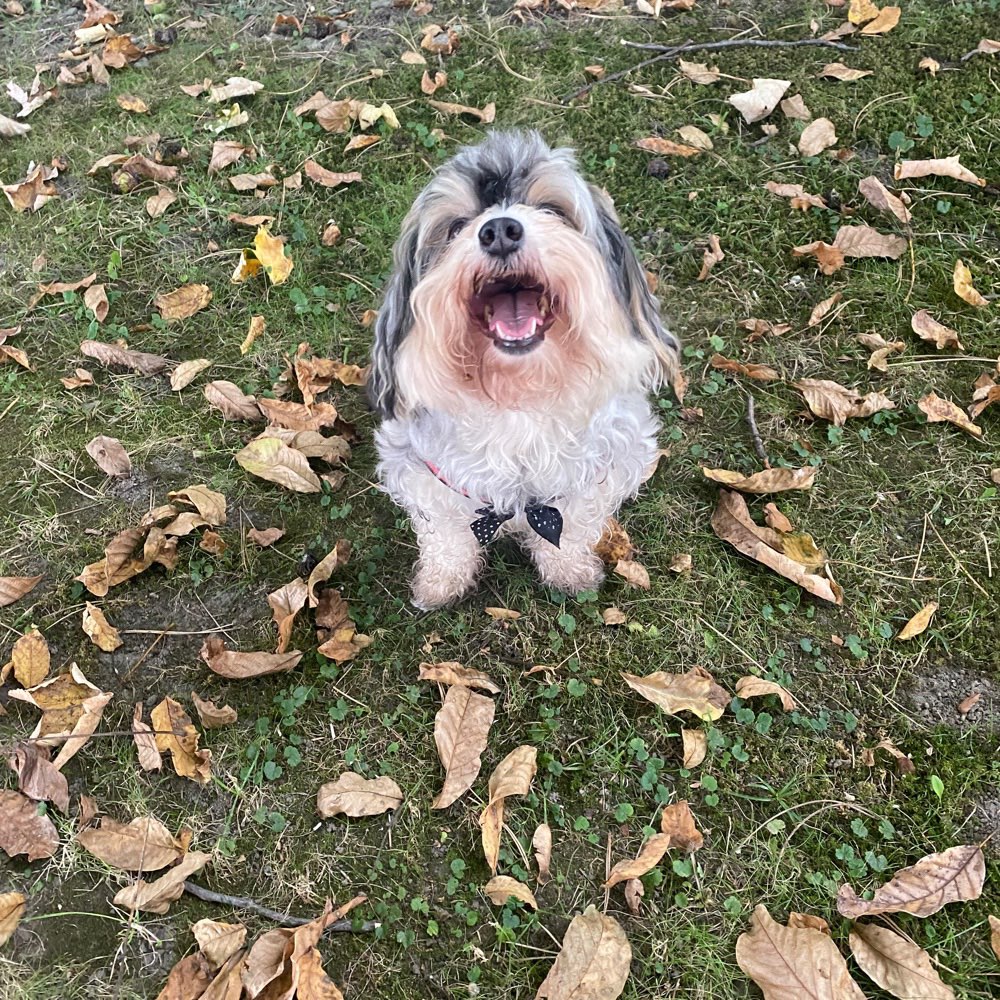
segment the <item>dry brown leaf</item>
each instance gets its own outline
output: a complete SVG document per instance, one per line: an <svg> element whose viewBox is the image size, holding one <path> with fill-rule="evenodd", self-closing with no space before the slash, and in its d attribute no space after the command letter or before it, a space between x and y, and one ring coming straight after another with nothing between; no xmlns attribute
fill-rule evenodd
<svg viewBox="0 0 1000 1000"><path fill-rule="evenodd" d="M988 916L991 933L991 947L999 962L1000 960L1000 919L992 914Z"/></svg>
<svg viewBox="0 0 1000 1000"><path fill-rule="evenodd" d="M871 900L860 899L849 885L841 886L837 896L837 909L841 915L853 919L887 913L905 912L920 917L930 916L949 903L978 899L982 892L986 873L984 856L981 847L974 844L954 847L941 852L925 856L914 865L897 872L890 881L876 890Z"/></svg>
<svg viewBox="0 0 1000 1000"><path fill-rule="evenodd" d="M710 358L710 365L717 370L740 375L759 381L771 381L780 377L777 371L769 366L753 363L744 363L716 354Z"/></svg>
<svg viewBox="0 0 1000 1000"><path fill-rule="evenodd" d="M911 328L920 338L934 344L939 350L944 348L964 350L956 332L933 318L926 309L921 309L912 316L911 323Z"/></svg>
<svg viewBox="0 0 1000 1000"><path fill-rule="evenodd" d="M658 671L646 676L639 676L623 672L622 676L631 688L667 713L673 715L688 711L704 721L715 721L721 717L731 697L704 668L696 666L684 674L677 674Z"/></svg>
<svg viewBox="0 0 1000 1000"><path fill-rule="evenodd" d="M351 554L351 543L344 539L338 539L332 549L314 566L307 580L310 607L317 607L320 598L316 588L328 581L336 570L347 563Z"/></svg>
<svg viewBox="0 0 1000 1000"><path fill-rule="evenodd" d="M592 905L572 920L565 934L560 951L535 996L535 1000L614 1000L621 995L629 975L632 952L626 935L615 919L601 913Z"/></svg>
<svg viewBox="0 0 1000 1000"><path fill-rule="evenodd" d="M765 522L768 527L772 528L781 533L790 533L794 531L794 527L788 518L778 509L774 503L768 503L764 508Z"/></svg>
<svg viewBox="0 0 1000 1000"><path fill-rule="evenodd" d="M700 849L704 843L704 837L697 827L694 817L686 800L680 800L665 807L661 815L661 833L670 836L670 847L692 853Z"/></svg>
<svg viewBox="0 0 1000 1000"><path fill-rule="evenodd" d="M142 879L120 890L112 900L115 905L131 912L143 911L162 915L168 912L170 904L180 898L184 891L184 880L201 871L211 859L210 853L192 851L188 853L172 868L154 882L148 883Z"/></svg>
<svg viewBox="0 0 1000 1000"><path fill-rule="evenodd" d="M275 653L284 653L288 647L295 619L299 611L305 606L309 593L305 580L297 578L268 595L267 600L272 610L273 618L278 628L278 642Z"/></svg>
<svg viewBox="0 0 1000 1000"><path fill-rule="evenodd" d="M83 631L90 637L92 642L102 650L106 652L112 652L120 647L123 643L117 629L110 625L101 609L86 601L82 622Z"/></svg>
<svg viewBox="0 0 1000 1000"><path fill-rule="evenodd" d="M75 841L112 868L131 872L154 872L173 864L182 858L187 850L182 840L172 835L163 823L151 816L135 818L125 825L106 817L102 819L99 827L90 826L77 833Z"/></svg>
<svg viewBox="0 0 1000 1000"><path fill-rule="evenodd" d="M929 56L925 56L919 61L918 66L919 69L927 70L931 75L932 77L936 77L941 68L941 63Z"/></svg>
<svg viewBox="0 0 1000 1000"><path fill-rule="evenodd" d="M12 646L10 663L5 667L0 675L4 679L11 668L16 679L23 688L33 688L43 682L49 674L51 660L48 644L43 635L36 627L18 638Z"/></svg>
<svg viewBox="0 0 1000 1000"><path fill-rule="evenodd" d="M839 605L843 603L843 592L833 579L820 552L817 568L825 568L826 576L807 572L808 566L790 543L796 536L790 539L769 528L761 528L752 521L745 501L739 493L722 489L720 493L719 503L712 517L712 527L716 535L743 554L785 577L816 596Z"/></svg>
<svg viewBox="0 0 1000 1000"><path fill-rule="evenodd" d="M648 570L639 562L629 559L620 559L614 566L613 572L631 585L639 588L648 590L651 584Z"/></svg>
<svg viewBox="0 0 1000 1000"><path fill-rule="evenodd" d="M833 244L834 248L838 250L846 257L871 257L896 259L907 250L907 241L901 237L881 233L870 227L862 225L856 226L844 225L839 228Z"/></svg>
<svg viewBox="0 0 1000 1000"><path fill-rule="evenodd" d="M12 208L18 212L36 212L50 200L59 196L58 190L50 181L56 177L59 172L53 167L49 167L44 164L36 165L32 163L24 180L6 185L0 185Z"/></svg>
<svg viewBox="0 0 1000 1000"><path fill-rule="evenodd" d="M175 770L179 776L189 778L200 784L207 784L211 777L211 751L207 749L198 750L199 735L190 718L179 703L168 696L151 710L150 716L155 736L155 743L161 754L169 753Z"/></svg>
<svg viewBox="0 0 1000 1000"><path fill-rule="evenodd" d="M0 576L0 607L6 607L21 599L33 590L41 580L43 575L31 577L11 576Z"/></svg>
<svg viewBox="0 0 1000 1000"><path fill-rule="evenodd" d="M841 62L833 62L825 65L817 75L820 78L826 77L835 79L841 81L852 82L873 74L874 71L868 70L855 69L848 67Z"/></svg>
<svg viewBox="0 0 1000 1000"><path fill-rule="evenodd" d="M274 527L261 530L255 528L248 530L247 537L257 545L262 548L267 548L274 544L284 536L284 530Z"/></svg>
<svg viewBox="0 0 1000 1000"><path fill-rule="evenodd" d="M512 898L529 905L532 909L537 910L538 905L534 895L528 887L514 878L507 876L494 876L484 887L483 891L494 905L501 906Z"/></svg>
<svg viewBox="0 0 1000 1000"><path fill-rule="evenodd" d="M247 334L240 346L241 355L246 355L250 350L257 339L265 332L266 326L265 318L261 315L251 316Z"/></svg>
<svg viewBox="0 0 1000 1000"><path fill-rule="evenodd" d="M638 140L634 143L635 147L641 150L663 156L678 156L687 158L699 155L703 150L695 146L677 143L671 140L658 137L649 137Z"/></svg>
<svg viewBox="0 0 1000 1000"><path fill-rule="evenodd" d="M142 702L135 703L132 725L132 731L137 750L140 767L148 772L161 770L163 764L162 757L158 749L150 726L142 720L143 706Z"/></svg>
<svg viewBox="0 0 1000 1000"><path fill-rule="evenodd" d="M820 379L804 379L792 384L802 393L811 412L818 417L831 421L835 426L843 426L848 418L866 418L879 411L895 409L896 404L881 393L871 392L863 396L857 392L830 380Z"/></svg>
<svg viewBox="0 0 1000 1000"><path fill-rule="evenodd" d="M899 23L902 8L895 6L888 6L880 10L875 18L866 24L859 30L862 35L886 34Z"/></svg>
<svg viewBox="0 0 1000 1000"><path fill-rule="evenodd" d="M840 249L823 241L814 241L814 242L792 248L792 256L815 256L821 272L827 275L835 274L845 264L845 255Z"/></svg>
<svg viewBox="0 0 1000 1000"><path fill-rule="evenodd" d="M230 706L226 705L220 708L213 701L201 698L196 692L192 691L191 698L200 721L205 729L212 729L221 728L235 723L238 719L238 712Z"/></svg>
<svg viewBox="0 0 1000 1000"><path fill-rule="evenodd" d="M739 966L762 990L765 1000L864 1000L864 994L851 977L845 961L831 937L819 930L809 927L780 925L773 920L765 906L759 904L754 910L750 931L739 936L736 945L736 959Z"/></svg>
<svg viewBox="0 0 1000 1000"><path fill-rule="evenodd" d="M95 284L87 288L84 294L84 304L92 313L98 323L103 323L107 316L109 309L109 303L104 284Z"/></svg>
<svg viewBox="0 0 1000 1000"><path fill-rule="evenodd" d="M609 607L602 610L601 614L603 623L609 626L613 626L625 624L627 620L627 616L618 607Z"/></svg>
<svg viewBox="0 0 1000 1000"><path fill-rule="evenodd" d="M953 286L955 293L967 303L977 307L983 307L989 304L988 300L974 287L970 270L960 258L955 263L953 275Z"/></svg>
<svg viewBox="0 0 1000 1000"><path fill-rule="evenodd" d="M710 137L704 131L697 127L692 125L685 125L675 131L684 142L704 151L711 151L715 148Z"/></svg>
<svg viewBox="0 0 1000 1000"><path fill-rule="evenodd" d="M537 769L537 750L533 747L524 745L515 749L499 763L489 781L489 798L480 816L481 838L485 858L491 870L495 874L498 863L501 836L506 797L527 795Z"/></svg>
<svg viewBox="0 0 1000 1000"><path fill-rule="evenodd" d="M725 254L722 250L717 236L713 234L708 237L709 242L709 246L703 253L703 258L701 270L696 280L700 281L704 281L716 264L720 262L725 258Z"/></svg>
<svg viewBox="0 0 1000 1000"><path fill-rule="evenodd" d="M278 181L268 170L257 173L248 173L233 175L228 178L230 186L235 190L240 192L255 191L259 189L265 189L276 186ZM259 226L271 221L271 217L256 216L247 217L243 224Z"/></svg>
<svg viewBox="0 0 1000 1000"><path fill-rule="evenodd" d="M421 80L421 91L426 95L431 96L439 89L447 84L447 74L441 71L436 71L432 80L428 71L425 70Z"/></svg>
<svg viewBox="0 0 1000 1000"><path fill-rule="evenodd" d="M723 469L713 469L702 466L703 475L708 479L747 493L756 494L765 494L798 489L805 490L811 489L818 469L814 467L790 468L774 468L755 473L749 476Z"/></svg>
<svg viewBox="0 0 1000 1000"><path fill-rule="evenodd" d="M537 826L532 839L532 847L538 869L537 880L538 885L545 885L551 878L550 871L552 847L552 832L549 824L543 823Z"/></svg>
<svg viewBox="0 0 1000 1000"><path fill-rule="evenodd" d="M168 365L167 359L159 356L123 348L117 345L87 340L80 344L80 353L92 358L102 364L135 370L147 375L160 374Z"/></svg>
<svg viewBox="0 0 1000 1000"><path fill-rule="evenodd" d="M333 172L321 166L312 159L307 159L304 164L303 169L308 178L324 187L333 188L346 184L356 183L362 180L361 172Z"/></svg>
<svg viewBox="0 0 1000 1000"><path fill-rule="evenodd" d="M859 192L871 205L880 210L891 214L904 224L908 224L911 220L911 213L902 199L888 190L879 179L873 176L868 176L860 181L858 185Z"/></svg>
<svg viewBox="0 0 1000 1000"><path fill-rule="evenodd" d="M149 197L145 203L145 209L148 215L152 218L159 218L164 214L171 204L177 201L177 195L169 189L160 187L156 194Z"/></svg>
<svg viewBox="0 0 1000 1000"><path fill-rule="evenodd" d="M994 381L993 377L987 374L978 378L974 384L973 398L968 411L970 416L974 421L986 409L995 404L1000 404L1000 386Z"/></svg>
<svg viewBox="0 0 1000 1000"><path fill-rule="evenodd" d="M926 415L928 423L949 422L977 438L981 438L984 434L982 427L976 424L954 403L931 392L920 399L917 404L919 409Z"/></svg>
<svg viewBox="0 0 1000 1000"><path fill-rule="evenodd" d="M256 402L271 425L288 430L317 430L335 425L339 416L335 406L329 403L315 403L308 405L291 401L262 398Z"/></svg>
<svg viewBox="0 0 1000 1000"><path fill-rule="evenodd" d="M244 925L227 923L204 918L192 925L191 931L202 953L213 968L220 968L237 952L243 947L246 938L247 930ZM224 1000L221 996L218 1000Z"/></svg>
<svg viewBox="0 0 1000 1000"><path fill-rule="evenodd" d="M741 677L737 680L735 690L736 696L742 699L775 695L780 699L784 711L794 711L798 706L792 695L783 687L775 682L751 675Z"/></svg>
<svg viewBox="0 0 1000 1000"><path fill-rule="evenodd" d="M208 286L203 284L187 284L167 293L161 293L155 297L154 304L160 312L162 318L168 322L175 322L188 318L208 306L213 296Z"/></svg>
<svg viewBox="0 0 1000 1000"><path fill-rule="evenodd" d="M879 7L871 0L850 0L848 15L848 20L851 25L860 25L878 16L879 12ZM843 0L837 5L838 6L843 6Z"/></svg>
<svg viewBox="0 0 1000 1000"><path fill-rule="evenodd" d="M705 64L701 64L693 62L688 62L681 58L678 62L678 67L681 73L689 80L700 85L708 85L717 82L721 77L721 73L718 67L709 67Z"/></svg>
<svg viewBox="0 0 1000 1000"><path fill-rule="evenodd" d="M517 620L521 617L521 613L512 609L497 607L486 607L483 612L496 621L510 621Z"/></svg>
<svg viewBox="0 0 1000 1000"><path fill-rule="evenodd" d="M707 735L701 730L681 729L683 753L682 767L690 769L700 765L707 754Z"/></svg>
<svg viewBox="0 0 1000 1000"><path fill-rule="evenodd" d="M928 176L942 176L982 187L986 186L987 182L960 164L960 157L956 155L951 157L921 160L901 160L894 166L894 179L898 180L920 178Z"/></svg>
<svg viewBox="0 0 1000 1000"><path fill-rule="evenodd" d="M820 323L829 313L834 306L842 299L842 292L837 292L831 296L823 300L815 306L811 312L807 325L810 328L814 327Z"/></svg>
<svg viewBox="0 0 1000 1000"><path fill-rule="evenodd" d="M433 809L445 809L469 789L480 772L481 758L495 714L495 704L492 699L476 694L466 687L452 686L448 690L442 707L436 715L434 735L439 758L445 771L445 780L441 791L432 804Z"/></svg>
<svg viewBox="0 0 1000 1000"><path fill-rule="evenodd" d="M0 115L0 138L12 138L24 136L31 131L31 126L26 123L18 122L3 115Z"/></svg>
<svg viewBox="0 0 1000 1000"><path fill-rule="evenodd" d="M385 776L369 780L356 773L348 771L343 773L334 781L323 784L317 793L317 811L322 818L326 819L339 815L358 817L379 815L387 811L396 809L402 804L403 794L396 782Z"/></svg>
<svg viewBox="0 0 1000 1000"><path fill-rule="evenodd" d="M79 388L93 386L94 382L93 375L85 369L81 368L77 368L73 376L60 378L60 380L66 389L70 390L74 390Z"/></svg>
<svg viewBox="0 0 1000 1000"><path fill-rule="evenodd" d="M260 410L254 397L248 396L234 383L224 380L218 380L205 384L203 391L206 399L210 406L221 411L225 419L232 420L259 421L261 417Z"/></svg>
<svg viewBox="0 0 1000 1000"><path fill-rule="evenodd" d="M909 620L897 636L897 640L905 641L922 634L928 627L932 618L939 607L938 602L929 602Z"/></svg>
<svg viewBox="0 0 1000 1000"><path fill-rule="evenodd" d="M11 891L0 894L0 948L4 945L13 935L24 913L26 906L26 898L21 892Z"/></svg>
<svg viewBox="0 0 1000 1000"><path fill-rule="evenodd" d="M171 374L170 380L171 390L179 391L186 387L203 371L210 367L214 363L207 359L195 359L179 363Z"/></svg>
<svg viewBox="0 0 1000 1000"><path fill-rule="evenodd" d="M626 530L614 516L609 517L601 536L594 547L594 551L606 565L613 566L621 560L629 560L634 555L635 549Z"/></svg>
<svg viewBox="0 0 1000 1000"><path fill-rule="evenodd" d="M339 241L341 234L341 230L339 226L331 222L324 229L321 236L321 244L328 247L335 245Z"/></svg>
<svg viewBox="0 0 1000 1000"><path fill-rule="evenodd" d="M127 94L119 94L116 98L116 103L124 110L133 113L142 114L146 114L150 111L149 107L144 100L136 96Z"/></svg>
<svg viewBox="0 0 1000 1000"><path fill-rule="evenodd" d="M120 441L114 438L101 435L92 439L84 448L105 475L119 477L130 475L132 468L131 461Z"/></svg>
<svg viewBox="0 0 1000 1000"><path fill-rule="evenodd" d="M36 803L18 791L0 789L0 848L11 858L24 854L29 862L53 856L59 843L58 832L48 815L39 815Z"/></svg>
<svg viewBox="0 0 1000 1000"><path fill-rule="evenodd" d="M731 95L728 100L743 116L745 121L749 124L759 121L771 114L791 84L791 81L755 77L752 81L752 90Z"/></svg>
<svg viewBox="0 0 1000 1000"><path fill-rule="evenodd" d="M784 115L788 118L796 120L808 121L812 119L812 113L805 104L804 100L800 94L795 94L791 98L783 99L780 103L780 109Z"/></svg>
<svg viewBox="0 0 1000 1000"><path fill-rule="evenodd" d="M280 654L274 654L263 652L242 652L227 650L222 639L216 636L211 636L205 640L200 653L202 659L215 674L231 679L243 679L292 670L296 666L303 655L301 651L294 650Z"/></svg>
<svg viewBox="0 0 1000 1000"><path fill-rule="evenodd" d="M221 139L214 142L212 149L210 161L208 168L208 174L216 173L235 162L250 148L239 142Z"/></svg>
<svg viewBox="0 0 1000 1000"><path fill-rule="evenodd" d="M486 673L470 668L465 667L456 662L444 662L440 663L420 663L418 679L449 685L456 685L482 689L494 694L499 694L501 689Z"/></svg>
<svg viewBox="0 0 1000 1000"><path fill-rule="evenodd" d="M34 800L52 802L63 814L69 811L69 792L67 778L51 764L48 747L37 743L27 741L16 744L9 765L18 777L18 791Z"/></svg>
<svg viewBox="0 0 1000 1000"><path fill-rule="evenodd" d="M837 139L833 123L828 118L818 118L808 124L801 134L798 145L799 152L804 156L816 156L824 150L836 144Z"/></svg>
<svg viewBox="0 0 1000 1000"><path fill-rule="evenodd" d="M447 115L468 115L475 118L484 124L491 124L495 120L496 112L495 103L491 102L487 104L481 109L454 103L431 100L427 103L436 110Z"/></svg>
<svg viewBox="0 0 1000 1000"><path fill-rule="evenodd" d="M180 960L169 972L166 983L156 1000L191 1000L195 998L203 999L209 997L208 990L212 985L214 977L213 971L204 955L199 951ZM242 989L233 996L227 994L212 996L209 1000L238 1000L242 993Z"/></svg>
<svg viewBox="0 0 1000 1000"><path fill-rule="evenodd" d="M353 623L348 627L334 630L332 637L325 642L318 648L318 652L325 657L339 663L344 663L352 660L373 641L369 636L357 633Z"/></svg>
<svg viewBox="0 0 1000 1000"><path fill-rule="evenodd" d="M849 937L851 951L860 968L881 988L903 1000L954 1000L955 995L951 988L944 984L933 967L926 951L888 928L872 924L857 923L851 929Z"/></svg>
<svg viewBox="0 0 1000 1000"><path fill-rule="evenodd" d="M251 96L263 89L263 84L244 77L229 77L224 85L210 86L207 102L211 104L228 103L239 97Z"/></svg>

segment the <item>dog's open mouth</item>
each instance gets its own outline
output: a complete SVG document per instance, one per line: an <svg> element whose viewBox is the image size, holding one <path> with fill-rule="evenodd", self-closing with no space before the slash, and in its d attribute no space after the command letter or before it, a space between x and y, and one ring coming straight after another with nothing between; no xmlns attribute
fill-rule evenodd
<svg viewBox="0 0 1000 1000"><path fill-rule="evenodd" d="M479 281L470 303L471 311L484 333L491 338L498 349L511 354L525 353L541 343L555 318L552 301L544 285L529 277L513 277L509 279Z"/></svg>

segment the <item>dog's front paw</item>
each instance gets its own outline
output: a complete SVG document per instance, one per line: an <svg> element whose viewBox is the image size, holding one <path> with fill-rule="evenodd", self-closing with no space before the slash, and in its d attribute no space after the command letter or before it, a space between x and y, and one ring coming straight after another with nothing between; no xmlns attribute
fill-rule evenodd
<svg viewBox="0 0 1000 1000"><path fill-rule="evenodd" d="M601 585L605 577L604 565L599 557L587 551L570 557L540 559L536 560L542 581L548 586L569 594L576 594L582 591L597 590Z"/></svg>
<svg viewBox="0 0 1000 1000"><path fill-rule="evenodd" d="M435 610L456 602L466 595L475 583L475 574L461 574L438 567L433 568L418 565L411 586L411 603L417 608L424 611Z"/></svg>

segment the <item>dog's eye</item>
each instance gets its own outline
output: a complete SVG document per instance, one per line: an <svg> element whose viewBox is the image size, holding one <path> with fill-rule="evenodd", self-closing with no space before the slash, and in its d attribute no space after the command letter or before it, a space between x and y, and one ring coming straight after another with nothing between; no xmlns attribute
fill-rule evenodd
<svg viewBox="0 0 1000 1000"><path fill-rule="evenodd" d="M538 206L540 210L554 215L564 221L569 221L568 215L564 209L557 205L552 203L544 203Z"/></svg>
<svg viewBox="0 0 1000 1000"><path fill-rule="evenodd" d="M449 241L453 240L467 224L468 220L460 217L452 222L448 229L447 237Z"/></svg>

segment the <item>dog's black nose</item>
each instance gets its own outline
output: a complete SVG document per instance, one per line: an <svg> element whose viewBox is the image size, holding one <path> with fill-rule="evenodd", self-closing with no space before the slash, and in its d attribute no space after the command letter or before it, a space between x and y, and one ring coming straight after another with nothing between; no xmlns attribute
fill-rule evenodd
<svg viewBox="0 0 1000 1000"><path fill-rule="evenodd" d="M490 220L483 224L478 233L479 242L484 251L490 255L503 258L508 256L522 247L524 235L523 225L515 219L508 217L498 217Z"/></svg>

